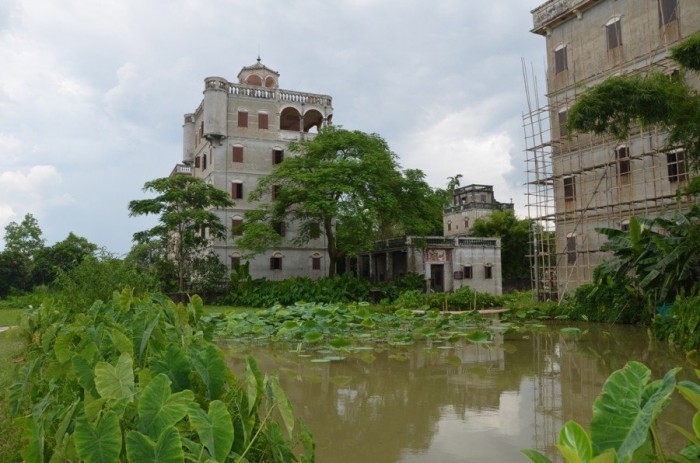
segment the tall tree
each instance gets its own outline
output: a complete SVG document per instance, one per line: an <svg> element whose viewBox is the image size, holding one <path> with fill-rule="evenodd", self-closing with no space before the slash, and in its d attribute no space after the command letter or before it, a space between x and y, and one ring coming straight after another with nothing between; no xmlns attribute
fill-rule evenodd
<svg viewBox="0 0 700 463"><path fill-rule="evenodd" d="M145 182L144 191L157 193L156 198L130 201L129 206L130 216L136 216L154 214L160 215L158 223L153 228L133 234L137 244L157 240L165 246L177 269L179 291L183 291L186 279L190 277L195 262L199 257L203 257L211 239L224 239L227 235L227 230L213 209L231 207L233 203L226 192L206 183L201 179L190 176L178 175Z"/></svg>
<svg viewBox="0 0 700 463"><path fill-rule="evenodd" d="M270 174L260 180L249 199L257 200L274 190L272 201L247 214L243 227L243 236L237 240L238 246L258 254L279 244L281 236L273 230L280 223L294 222L299 230L294 242L300 245L320 236L325 235L329 260L329 275L334 275L337 261L344 256L352 256L371 248L377 239L404 234L430 234L437 226L436 215L441 213L441 198L424 181L422 172L415 170L402 172L394 154L381 136L329 126L322 129L313 140L289 144L289 149L294 155L287 158Z"/></svg>
<svg viewBox="0 0 700 463"><path fill-rule="evenodd" d="M529 243L530 221L526 219L518 219L512 210L505 211L495 211L487 216L475 220L470 231L470 236L501 237L501 257L504 279L515 279L530 278L530 264L528 255L530 250Z"/></svg>
<svg viewBox="0 0 700 463"><path fill-rule="evenodd" d="M44 246L44 240L42 237L42 232L36 219L32 214L28 213L24 217L21 223L11 222L5 227L5 251L12 253L18 253L26 257L31 258Z"/></svg>
<svg viewBox="0 0 700 463"><path fill-rule="evenodd" d="M60 271L66 272L79 265L87 255L94 255L98 248L96 244L89 242L86 238L78 236L71 232L63 241L55 243L53 246L41 248L36 254L31 278L34 285L41 284L48 284L54 281Z"/></svg>

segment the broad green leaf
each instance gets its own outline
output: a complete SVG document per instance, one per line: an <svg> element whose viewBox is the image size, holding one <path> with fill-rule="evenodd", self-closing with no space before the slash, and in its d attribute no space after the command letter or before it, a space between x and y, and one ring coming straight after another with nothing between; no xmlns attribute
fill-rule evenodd
<svg viewBox="0 0 700 463"><path fill-rule="evenodd" d="M700 386L696 383L689 381L681 381L677 386L679 393L688 401L693 405L696 410L700 410Z"/></svg>
<svg viewBox="0 0 700 463"><path fill-rule="evenodd" d="M116 400L126 399L132 401L135 390L133 368L133 362L131 356L127 354L122 354L119 358L115 367L105 362L99 362L95 368L95 383L97 390L101 397Z"/></svg>
<svg viewBox="0 0 700 463"><path fill-rule="evenodd" d="M551 460L541 453L533 449L525 449L520 451L529 458L532 463L552 463Z"/></svg>
<svg viewBox="0 0 700 463"><path fill-rule="evenodd" d="M304 335L303 340L308 343L314 343L318 342L323 339L323 335L320 331L314 330L315 331L310 331Z"/></svg>
<svg viewBox="0 0 700 463"><path fill-rule="evenodd" d="M175 391L179 391L191 388L189 375L192 369L187 355L178 345L171 344L162 358L152 359L149 364L154 375L162 373L166 374L171 381L171 389Z"/></svg>
<svg viewBox="0 0 700 463"><path fill-rule="evenodd" d="M279 383L277 376L273 376L268 380L276 403L286 427L290 439L292 439L295 422L291 404L283 389Z"/></svg>
<svg viewBox="0 0 700 463"><path fill-rule="evenodd" d="M15 424L21 427L23 443L21 454L25 463L43 463L44 459L44 452L45 442L43 425L39 422L37 417L32 416L16 418Z"/></svg>
<svg viewBox="0 0 700 463"><path fill-rule="evenodd" d="M69 332L58 335L56 338L53 348L56 358L59 363L63 364L69 361L75 354L72 343L75 335L71 330Z"/></svg>
<svg viewBox="0 0 700 463"><path fill-rule="evenodd" d="M182 442L179 433L176 428L169 428L162 433L157 441L153 441L147 436L136 431L130 431L126 437L126 451L129 462L137 463L180 463L184 462L184 453L182 449Z"/></svg>
<svg viewBox="0 0 700 463"><path fill-rule="evenodd" d="M133 357L133 344L131 340L121 331L115 328L110 331L110 336L115 347L120 354L126 353Z"/></svg>
<svg viewBox="0 0 700 463"><path fill-rule="evenodd" d="M349 347L353 344L352 343L351 341L343 337L337 337L337 338L330 340L329 343L330 346L337 349L344 349Z"/></svg>
<svg viewBox="0 0 700 463"><path fill-rule="evenodd" d="M118 307L122 312L126 312L130 310L133 299L133 295L134 289L128 286L123 288L121 292L118 296Z"/></svg>
<svg viewBox="0 0 700 463"><path fill-rule="evenodd" d="M263 378L256 361L253 357L249 356L247 359L247 366L244 374L248 404L248 413L251 414L253 410L257 408L258 401L262 398L263 388Z"/></svg>
<svg viewBox="0 0 700 463"><path fill-rule="evenodd" d="M95 379L94 368L89 365L81 356L75 355L72 359L72 364L78 378L79 384L90 394L94 396L98 395L95 383Z"/></svg>
<svg viewBox="0 0 700 463"><path fill-rule="evenodd" d="M476 331L466 335L465 338L472 343L479 344L485 343L489 343L490 341L488 333L484 331Z"/></svg>
<svg viewBox="0 0 700 463"><path fill-rule="evenodd" d="M592 448L589 436L583 428L575 421L568 421L561 429L559 435L559 449L562 450L561 447L567 448L573 451L578 457L580 462L587 462L592 456ZM568 462L573 461L568 458L567 459Z"/></svg>
<svg viewBox="0 0 700 463"><path fill-rule="evenodd" d="M75 428L73 436L77 452L81 459L88 463L114 463L118 462L122 446L122 436L118 417L114 412L109 411L100 418L96 426L93 426L84 416L78 419Z"/></svg>
<svg viewBox="0 0 700 463"><path fill-rule="evenodd" d="M592 458L588 463L617 463L617 457L616 453L613 449L609 449L604 452Z"/></svg>
<svg viewBox="0 0 700 463"><path fill-rule="evenodd" d="M160 374L153 379L143 391L139 399L137 408L139 417L139 430L153 439L157 439L163 431L173 426L185 417L189 406L194 400L194 394L189 390L171 394L170 381L165 374Z"/></svg>
<svg viewBox="0 0 700 463"><path fill-rule="evenodd" d="M203 346L192 346L190 349L190 358L193 368L200 377L207 388L207 398L210 400L218 399L224 391L225 375L228 367L221 351L216 347L212 345Z"/></svg>
<svg viewBox="0 0 700 463"><path fill-rule="evenodd" d="M221 462L225 461L232 447L234 438L234 430L231 416L224 403L218 400L215 400L209 403L209 410L206 414L198 405L194 404L190 406L189 413L190 423L199 436L201 442L212 457Z"/></svg>
<svg viewBox="0 0 700 463"><path fill-rule="evenodd" d="M555 444L555 446L559 451L564 458L567 463L587 463L587 461L582 460L580 455L576 451L575 449L567 447L563 445L559 444Z"/></svg>
<svg viewBox="0 0 700 463"><path fill-rule="evenodd" d="M142 360L144 352L147 346L152 332L157 324L159 320L160 313L157 313L153 320L147 325L143 332L140 340L139 349L139 359Z"/></svg>
<svg viewBox="0 0 700 463"><path fill-rule="evenodd" d="M638 362L629 362L623 369L613 372L605 383L601 396L594 403L591 425L591 435L594 455L611 448L616 450L618 460L622 463L629 462L636 449L643 445L648 437L650 428L666 404L673 390L678 369L669 371L648 399L644 401L646 386L651 374L650 370L644 365Z"/></svg>

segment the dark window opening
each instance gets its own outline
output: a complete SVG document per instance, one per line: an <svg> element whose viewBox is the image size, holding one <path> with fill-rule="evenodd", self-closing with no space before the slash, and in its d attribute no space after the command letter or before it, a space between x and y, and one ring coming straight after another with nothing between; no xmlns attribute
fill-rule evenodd
<svg viewBox="0 0 700 463"><path fill-rule="evenodd" d="M614 49L622 45L621 28L621 21L619 18L606 25L607 49L610 50Z"/></svg>
<svg viewBox="0 0 700 463"><path fill-rule="evenodd" d="M559 133L561 138L565 136L568 135L567 122L567 116L568 112L567 110L563 110L558 113Z"/></svg>
<svg viewBox="0 0 700 463"><path fill-rule="evenodd" d="M567 264L573 264L577 261L576 243L576 236L568 236L566 240L567 258Z"/></svg>
<svg viewBox="0 0 700 463"><path fill-rule="evenodd" d="M631 169L631 164L629 152L629 148L625 147L621 147L616 150L616 156L618 168L618 175L622 176L630 174Z"/></svg>
<svg viewBox="0 0 700 463"><path fill-rule="evenodd" d="M246 111L238 111L238 127L248 128L248 112Z"/></svg>
<svg viewBox="0 0 700 463"><path fill-rule="evenodd" d="M567 46L562 46L555 50L555 73L559 73L564 71L568 69L567 56Z"/></svg>
<svg viewBox="0 0 700 463"><path fill-rule="evenodd" d="M272 163L275 164L280 164L284 159L284 151L279 149L273 149L272 154Z"/></svg>
<svg viewBox="0 0 700 463"><path fill-rule="evenodd" d="M273 270L282 270L282 257L271 257L270 260L270 269Z"/></svg>
<svg viewBox="0 0 700 463"><path fill-rule="evenodd" d="M674 183L684 181L688 178L687 168L685 160L685 156L683 151L678 151L676 152L667 153L667 166L669 182Z"/></svg>
<svg viewBox="0 0 700 463"><path fill-rule="evenodd" d="M242 199L243 197L243 184L241 183L232 183L232 199Z"/></svg>
<svg viewBox="0 0 700 463"><path fill-rule="evenodd" d="M258 116L258 128L261 129L268 129L268 114L264 113L259 113Z"/></svg>
<svg viewBox="0 0 700 463"><path fill-rule="evenodd" d="M242 228L243 220L239 218L233 218L232 221L231 231L233 236L240 236L244 233L242 233Z"/></svg>
<svg viewBox="0 0 700 463"><path fill-rule="evenodd" d="M196 156L195 159L195 168L200 168L201 164L201 160L200 156Z"/></svg>
<svg viewBox="0 0 700 463"><path fill-rule="evenodd" d="M240 266L241 261L241 257L239 256L233 256L230 258L231 264L231 269L235 269L239 266Z"/></svg>
<svg viewBox="0 0 700 463"><path fill-rule="evenodd" d="M284 222L277 222L272 224L272 226L275 231L279 236L284 237L286 233L286 228Z"/></svg>
<svg viewBox="0 0 700 463"><path fill-rule="evenodd" d="M493 277L493 269L491 265L488 265L484 266L484 278L487 279L492 279Z"/></svg>
<svg viewBox="0 0 700 463"><path fill-rule="evenodd" d="M242 163L243 161L243 147L239 146L234 146L232 149L232 161Z"/></svg>
<svg viewBox="0 0 700 463"><path fill-rule="evenodd" d="M575 187L575 177L566 177L563 179L564 187L564 199L568 201L575 200L575 194L576 196Z"/></svg>
<svg viewBox="0 0 700 463"><path fill-rule="evenodd" d="M667 24L678 19L678 15L677 0L659 0L659 25L662 26Z"/></svg>
<svg viewBox="0 0 700 463"><path fill-rule="evenodd" d="M473 277L472 266L464 266L463 270L463 274L465 279L472 279Z"/></svg>
<svg viewBox="0 0 700 463"><path fill-rule="evenodd" d="M447 226L447 231L451 231L452 229L452 223L448 221Z"/></svg>
<svg viewBox="0 0 700 463"><path fill-rule="evenodd" d="M205 170L207 169L207 156L208 155L204 154L202 160L202 169Z"/></svg>
<svg viewBox="0 0 700 463"><path fill-rule="evenodd" d="M321 258L319 257L314 257L316 256L312 257L312 270L320 270L321 268Z"/></svg>

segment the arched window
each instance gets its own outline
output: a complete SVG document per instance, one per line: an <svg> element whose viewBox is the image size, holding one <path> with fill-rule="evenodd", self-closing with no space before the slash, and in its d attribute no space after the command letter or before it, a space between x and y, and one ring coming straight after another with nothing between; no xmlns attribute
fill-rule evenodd
<svg viewBox="0 0 700 463"><path fill-rule="evenodd" d="M301 116L299 112L296 108L288 107L283 109L280 115L280 130L300 131L300 125Z"/></svg>

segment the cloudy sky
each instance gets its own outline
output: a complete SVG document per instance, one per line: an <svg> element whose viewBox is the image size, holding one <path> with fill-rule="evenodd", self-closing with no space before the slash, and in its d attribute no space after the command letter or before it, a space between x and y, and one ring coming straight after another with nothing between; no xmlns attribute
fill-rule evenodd
<svg viewBox="0 0 700 463"><path fill-rule="evenodd" d="M255 0L0 0L0 228L30 212L38 219L48 245L65 238L71 231L117 254L129 251L132 233L152 225L152 219L128 217L127 204L132 199L144 198L141 188L146 180L166 176L182 156L182 117L200 104L205 76L222 76L234 82L241 67L253 64L259 53L263 63L281 73L280 88L333 95L334 122L344 127L381 134L399 156L402 167L423 169L431 186L445 187L448 176L463 174L462 183L494 184L497 200L515 202L519 215L524 216L524 147L521 117L527 109L521 66L521 58L540 75L544 60L544 39L529 32L532 27L531 11L545 0Z"/></svg>

